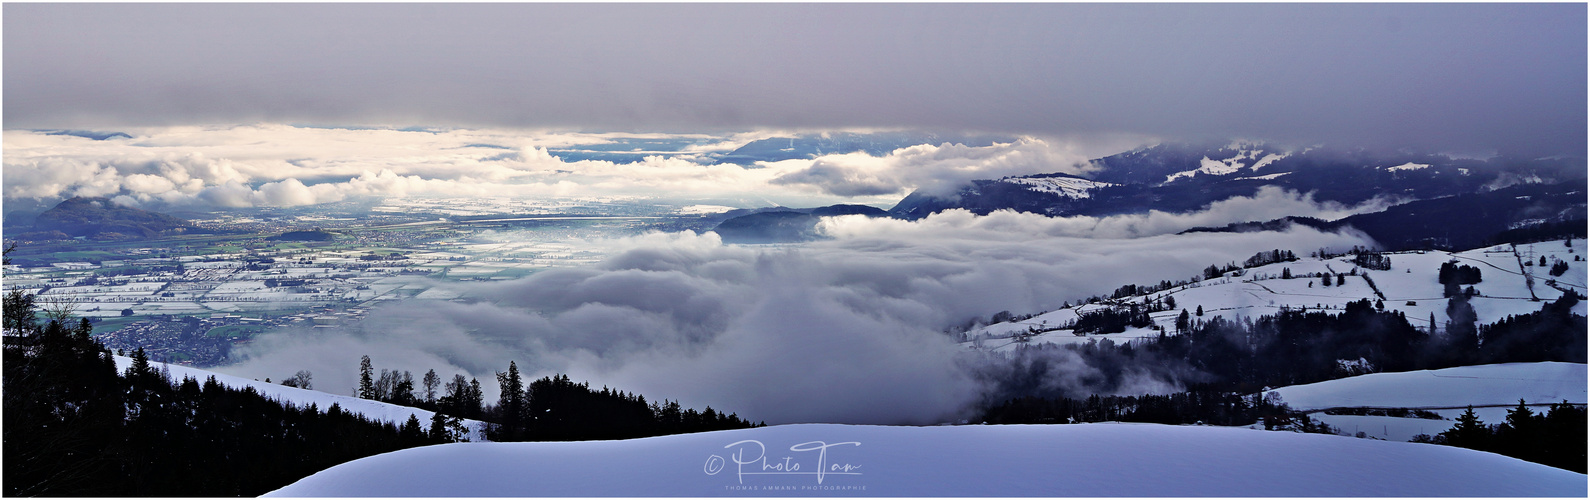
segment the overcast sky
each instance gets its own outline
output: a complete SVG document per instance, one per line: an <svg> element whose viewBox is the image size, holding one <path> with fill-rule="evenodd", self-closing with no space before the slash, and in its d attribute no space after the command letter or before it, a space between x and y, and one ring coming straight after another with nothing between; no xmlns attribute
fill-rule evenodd
<svg viewBox="0 0 1590 500"><path fill-rule="evenodd" d="M1538 5L1250 5L1018 4L1014 5L430 4L11 4L4 5L4 124L5 128L81 128L270 122L362 125L561 128L673 132L775 128L888 127L1052 135L1125 133L1177 138L1243 138L1551 154L1583 154L1586 134L1586 5L1579 3Z"/></svg>

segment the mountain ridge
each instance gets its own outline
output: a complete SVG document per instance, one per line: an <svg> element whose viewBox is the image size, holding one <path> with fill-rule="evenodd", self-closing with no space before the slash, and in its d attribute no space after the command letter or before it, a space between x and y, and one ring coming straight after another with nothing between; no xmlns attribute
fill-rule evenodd
<svg viewBox="0 0 1590 500"><path fill-rule="evenodd" d="M910 193L889 211L897 217L916 220L947 209L965 209L980 215L1004 209L1054 216L1105 216L1154 210L1177 213L1195 211L1214 202L1241 196L1251 196L1262 187L1271 186L1312 195L1316 201L1355 205L1381 196L1417 200L1487 192L1522 184L1582 183L1586 180L1585 161L1580 158L1548 158L1524 159L1501 157L1479 160L1424 153L1370 151L1361 149L1309 148L1298 151L1274 148L1263 143L1238 141L1226 145L1167 143L1095 159L1082 179L1102 184L1080 196L1059 195L1035 189L1019 180L1057 175L1049 174L1010 178L973 180L952 195L940 196L919 190Z"/></svg>

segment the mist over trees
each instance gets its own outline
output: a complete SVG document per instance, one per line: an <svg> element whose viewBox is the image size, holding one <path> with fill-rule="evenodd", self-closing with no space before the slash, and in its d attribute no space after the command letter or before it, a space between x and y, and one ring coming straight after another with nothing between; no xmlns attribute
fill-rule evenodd
<svg viewBox="0 0 1590 500"><path fill-rule="evenodd" d="M1378 308L1366 299L1349 303L1338 315L1317 310L1284 310L1277 314L1239 320L1181 315L1177 324L1182 333L1122 344L1106 339L1066 345L1045 344L1026 346L1008 354L986 353L992 360L978 365L978 376L992 387L985 400L986 409L1018 398L1086 398L1098 394L1132 394L1178 392L1182 386L1252 395L1263 388L1312 383L1372 371L1406 371L1488 363L1552 361L1585 363L1585 317L1573 314L1571 308L1583 298L1568 293L1531 314L1512 316L1489 326L1451 321L1443 332L1414 326L1403 313Z"/></svg>

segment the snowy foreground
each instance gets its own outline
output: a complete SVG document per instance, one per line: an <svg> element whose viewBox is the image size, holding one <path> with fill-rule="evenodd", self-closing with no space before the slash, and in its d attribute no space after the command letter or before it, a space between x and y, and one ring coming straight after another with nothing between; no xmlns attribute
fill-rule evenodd
<svg viewBox="0 0 1590 500"><path fill-rule="evenodd" d="M260 394L275 401L290 403L301 407L314 403L322 413L333 404L337 404L345 412L362 415L367 418L402 425L412 414L420 421L423 429L429 427L433 412L422 409L298 388L263 382L175 364L151 362L151 366L157 370L168 370L173 381L180 381L188 376L202 382L213 375L221 385L237 389L252 387ZM473 441L484 440L483 422L464 419L463 423L470 431L468 438ZM131 366L133 359L123 356L115 356L118 370L124 370Z"/></svg>
<svg viewBox="0 0 1590 500"><path fill-rule="evenodd" d="M1107 423L1103 424L910 427L805 424L616 441L535 443L460 443L409 449L349 462L307 477L268 496L898 496L1586 496L1586 475L1492 454L1444 446L1236 428Z"/></svg>

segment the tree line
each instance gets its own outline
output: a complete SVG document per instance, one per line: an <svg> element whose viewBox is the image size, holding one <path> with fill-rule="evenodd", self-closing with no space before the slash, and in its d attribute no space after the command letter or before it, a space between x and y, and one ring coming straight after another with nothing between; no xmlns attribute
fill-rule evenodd
<svg viewBox="0 0 1590 500"><path fill-rule="evenodd" d="M1448 445L1491 452L1585 474L1587 463L1587 409L1564 402L1550 406L1547 412L1537 414L1521 399L1518 406L1508 411L1503 423L1487 425L1476 416L1472 407L1467 408L1453 427L1434 436L1424 435L1415 436L1412 441Z"/></svg>
<svg viewBox="0 0 1590 500"><path fill-rule="evenodd" d="M702 410L684 408L676 401L647 402L644 396L610 388L592 389L588 383L573 383L566 374L552 375L526 383L515 362L511 361L507 371L495 373L501 394L494 405L484 402L479 381L456 374L444 387L434 369L422 376L420 390L416 391L411 372L382 370L377 376L369 356L362 356L360 366L360 381L356 393L357 397L428 409L442 416L444 426L455 425L460 417L486 422L485 434L491 441L562 441L622 439L753 427L757 426L733 413L718 412L709 406Z"/></svg>
<svg viewBox="0 0 1590 500"><path fill-rule="evenodd" d="M285 404L265 397L250 387L239 389L224 386L214 378L173 380L168 373L153 369L142 349L132 352L133 365L119 373L110 351L92 337L92 327L85 318L73 325L63 317L39 324L31 297L14 290L5 296L4 401L4 489L6 496L257 496L334 465L359 458L415 446L445 442L452 437L426 431L414 416L401 426L343 411L337 404L326 408Z"/></svg>

